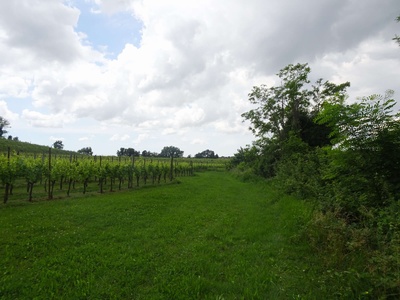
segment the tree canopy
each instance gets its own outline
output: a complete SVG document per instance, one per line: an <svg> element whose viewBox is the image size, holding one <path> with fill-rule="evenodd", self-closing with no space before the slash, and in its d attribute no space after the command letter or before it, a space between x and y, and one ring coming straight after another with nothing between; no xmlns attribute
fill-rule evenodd
<svg viewBox="0 0 400 300"><path fill-rule="evenodd" d="M93 152L91 147L85 147L77 151L79 154L83 154L91 156L93 155Z"/></svg>
<svg viewBox="0 0 400 300"><path fill-rule="evenodd" d="M278 142L281 142L287 139L291 133L302 138L310 144L319 145L326 143L326 138L320 134L323 128L313 122L313 118L320 108L322 102L330 99L333 101L341 101L345 98L346 89L350 86L349 82L337 85L319 78L314 85L310 86L309 75L311 70L308 64L291 64L283 68L277 75L282 83L278 86L268 87L267 85L255 86L249 94L249 101L258 107L242 114L243 118L251 123L250 130L260 139L272 139Z"/></svg>
<svg viewBox="0 0 400 300"><path fill-rule="evenodd" d="M260 160L254 165L258 174L264 176L274 176L276 172L276 165L282 158L299 149L292 141L297 140L311 147L321 147L330 144L330 128L325 124L313 122L315 118L321 109L323 102L342 103L346 97L346 90L350 85L349 81L338 85L319 78L314 84L310 84L309 75L311 70L308 64L291 64L280 70L277 75L279 79L280 85L269 87L267 85L255 86L249 94L249 101L257 107L241 115L245 120L250 121L250 129L256 137L251 153L258 152Z"/></svg>
<svg viewBox="0 0 400 300"><path fill-rule="evenodd" d="M64 147L63 142L60 140L58 140L53 143L53 148L56 149L62 150Z"/></svg>
<svg viewBox="0 0 400 300"><path fill-rule="evenodd" d="M211 150L207 149L208 150L205 150L201 152L196 154L195 157L196 158L218 158L218 154L215 154L215 152Z"/></svg>
<svg viewBox="0 0 400 300"><path fill-rule="evenodd" d="M6 119L4 117L0 116L0 138L5 137L3 136L9 132L5 129L10 127L10 122Z"/></svg>
<svg viewBox="0 0 400 300"><path fill-rule="evenodd" d="M117 151L117 156L130 156L128 157L136 156L140 156L140 152L135 150L136 149L130 148L125 148L121 147L120 150Z"/></svg>
<svg viewBox="0 0 400 300"><path fill-rule="evenodd" d="M183 157L183 155L184 151L181 151L178 147L172 146L165 146L161 151L159 155L161 157Z"/></svg>
<svg viewBox="0 0 400 300"><path fill-rule="evenodd" d="M141 154L143 157L157 157L159 154L158 153L145 150L143 150Z"/></svg>

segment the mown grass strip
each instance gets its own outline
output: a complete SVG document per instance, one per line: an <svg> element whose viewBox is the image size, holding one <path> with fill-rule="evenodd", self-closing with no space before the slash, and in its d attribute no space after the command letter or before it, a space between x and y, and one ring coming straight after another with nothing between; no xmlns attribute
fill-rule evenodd
<svg viewBox="0 0 400 300"><path fill-rule="evenodd" d="M223 172L206 172L194 177L185 177L177 184L84 198L35 203L11 207L3 206L0 210L0 299L23 299L28 298L49 299L270 299L314 298L318 289L307 245L293 239L308 214L308 209L304 203L291 198L279 197L267 183L244 183Z"/></svg>

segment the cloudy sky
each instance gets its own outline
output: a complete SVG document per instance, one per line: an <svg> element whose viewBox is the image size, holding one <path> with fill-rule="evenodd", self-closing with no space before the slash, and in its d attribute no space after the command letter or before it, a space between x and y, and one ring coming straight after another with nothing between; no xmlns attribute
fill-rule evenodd
<svg viewBox="0 0 400 300"><path fill-rule="evenodd" d="M24 141L51 146L55 140L62 140L67 150L75 150L90 146L96 155L114 155L120 147L159 152L164 146L175 145L185 152L186 157L210 148L221 156L231 155L254 139L240 115L250 109L247 95L254 85L266 84L270 85L279 84L274 74L290 63L310 63L312 79L323 78L337 83L351 81L350 100L391 89L396 90L395 99L400 101L400 47L391 40L395 34L400 34L400 24L394 21L400 13L399 0L147 0L14 0L0 2L0 115L8 119L12 126L8 133Z"/></svg>

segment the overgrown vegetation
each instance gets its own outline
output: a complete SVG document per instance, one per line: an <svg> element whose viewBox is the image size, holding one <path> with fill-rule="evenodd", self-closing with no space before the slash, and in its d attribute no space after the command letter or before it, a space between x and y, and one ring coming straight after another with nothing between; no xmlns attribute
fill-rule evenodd
<svg viewBox="0 0 400 300"><path fill-rule="evenodd" d="M244 174L251 172L274 180L284 192L313 202L316 209L312 220L307 226L304 235L324 263L326 271L321 278L327 282L352 282L351 286L345 285L337 290L337 295L344 298L353 298L357 289L356 297L396 299L400 296L400 157L400 114L393 111L396 106L392 90L383 95L374 95L360 99L351 104L347 103L346 90L350 83L334 84L321 79L311 86L308 78L310 70L307 64L288 65L277 74L282 83L279 87L256 86L249 95L249 100L258 107L243 114L244 119L251 121L251 129L257 138L253 145L239 149L232 160L231 168L239 169Z"/></svg>

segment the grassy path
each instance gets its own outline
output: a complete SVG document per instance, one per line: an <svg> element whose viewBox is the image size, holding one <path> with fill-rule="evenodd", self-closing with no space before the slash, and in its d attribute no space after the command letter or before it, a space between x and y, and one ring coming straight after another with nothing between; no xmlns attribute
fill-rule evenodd
<svg viewBox="0 0 400 300"><path fill-rule="evenodd" d="M312 273L306 245L292 241L308 212L303 203L290 198L283 198L278 201L277 195L265 183L243 183L224 172L206 172L194 177L181 178L182 183L111 194L94 196L75 200L60 200L0 208L0 299L131 299L286 299L313 298Z"/></svg>

